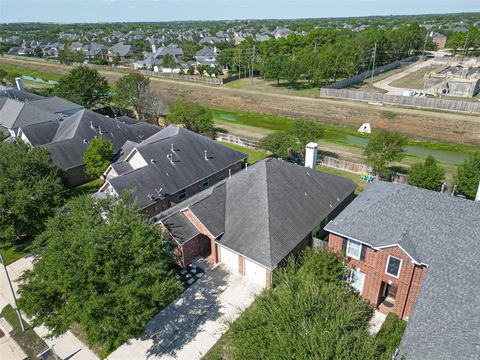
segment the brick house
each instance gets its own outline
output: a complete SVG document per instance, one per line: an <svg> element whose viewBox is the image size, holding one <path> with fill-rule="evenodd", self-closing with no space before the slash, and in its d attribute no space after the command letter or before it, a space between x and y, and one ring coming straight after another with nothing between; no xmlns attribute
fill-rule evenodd
<svg viewBox="0 0 480 360"><path fill-rule="evenodd" d="M480 268L477 264L480 253L480 203L410 186L376 181L371 184L324 229L329 232L329 247L334 251L344 253L349 270L348 281L367 300L380 311L386 313L392 312L409 321L399 349L399 359L451 359L455 358L480 359Z"/></svg>
<svg viewBox="0 0 480 360"><path fill-rule="evenodd" d="M170 125L140 142L126 142L117 161L110 165L104 173L105 182L98 192L117 196L126 190L133 191L132 195L137 201L142 211L152 216L159 213L239 171L247 155L221 144L206 137L177 126Z"/></svg>
<svg viewBox="0 0 480 360"><path fill-rule="evenodd" d="M265 159L246 169L160 214L157 220L168 232L177 245L176 253L179 265L187 265L197 256L205 257L214 263L223 263L235 273L241 274L263 286L270 286L273 272L289 255L297 253L315 241L321 242L327 235L323 230L324 225L353 200L355 185L351 180L313 170L277 159Z"/></svg>

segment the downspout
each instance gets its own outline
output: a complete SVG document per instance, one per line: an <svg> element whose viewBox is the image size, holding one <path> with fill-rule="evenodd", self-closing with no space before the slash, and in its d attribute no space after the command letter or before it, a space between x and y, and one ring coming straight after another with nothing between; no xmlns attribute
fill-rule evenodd
<svg viewBox="0 0 480 360"><path fill-rule="evenodd" d="M407 293L404 305L402 310L401 319L403 320L407 304L407 303L409 299L411 288L414 276L416 271L417 265L414 265L414 267L409 285L407 292Z"/></svg>

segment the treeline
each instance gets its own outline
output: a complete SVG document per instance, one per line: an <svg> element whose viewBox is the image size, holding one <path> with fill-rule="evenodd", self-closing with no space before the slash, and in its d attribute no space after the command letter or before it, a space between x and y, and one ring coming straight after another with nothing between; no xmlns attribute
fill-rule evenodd
<svg viewBox="0 0 480 360"><path fill-rule="evenodd" d="M369 29L359 32L331 29L314 29L304 36L293 34L283 39L271 39L265 42L245 41L234 48L228 48L223 50L218 59L221 65L228 67L231 72L236 73L240 72L245 77L257 72L267 79L280 81L284 80L292 85L300 79L304 79L313 84L318 86L334 82L342 78L348 78L366 70L396 61L422 51L435 49L435 45L427 34L427 30L416 24L401 26L394 30Z"/></svg>

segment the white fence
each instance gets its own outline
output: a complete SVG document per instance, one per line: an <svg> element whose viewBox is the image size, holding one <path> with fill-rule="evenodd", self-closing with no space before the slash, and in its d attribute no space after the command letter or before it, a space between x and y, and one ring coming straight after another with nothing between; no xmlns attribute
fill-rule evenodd
<svg viewBox="0 0 480 360"><path fill-rule="evenodd" d="M225 142L242 146L253 149L258 149L260 146L260 142L258 141L242 138L233 135L221 133L217 133L215 136L215 140L223 142Z"/></svg>

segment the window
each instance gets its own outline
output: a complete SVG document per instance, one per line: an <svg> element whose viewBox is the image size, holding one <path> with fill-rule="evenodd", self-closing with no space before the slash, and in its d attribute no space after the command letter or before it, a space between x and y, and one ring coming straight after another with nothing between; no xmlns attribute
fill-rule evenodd
<svg viewBox="0 0 480 360"><path fill-rule="evenodd" d="M186 197L186 190L184 189L180 191L179 194L179 199L180 201L185 199Z"/></svg>
<svg viewBox="0 0 480 360"><path fill-rule="evenodd" d="M397 278L399 277L402 261L401 259L389 255L385 272L389 275L394 277Z"/></svg>
<svg viewBox="0 0 480 360"><path fill-rule="evenodd" d="M202 188L204 189L208 187L209 185L209 179L207 178L208 179L204 179L202 183Z"/></svg>
<svg viewBox="0 0 480 360"><path fill-rule="evenodd" d="M365 278L365 274L358 270L352 269L349 272L349 279L348 281L352 287L358 291L361 294L363 290L364 282Z"/></svg>
<svg viewBox="0 0 480 360"><path fill-rule="evenodd" d="M346 255L356 259L359 260L361 256L362 246L362 244L356 241L349 239L348 240L346 251Z"/></svg>

